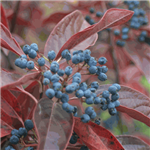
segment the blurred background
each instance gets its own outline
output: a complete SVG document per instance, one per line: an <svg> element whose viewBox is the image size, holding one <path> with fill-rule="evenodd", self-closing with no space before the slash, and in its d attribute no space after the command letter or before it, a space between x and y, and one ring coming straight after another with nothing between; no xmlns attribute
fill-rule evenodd
<svg viewBox="0 0 150 150"><path fill-rule="evenodd" d="M64 17L70 13L77 9L81 11L86 21L91 25L99 21L107 10L111 8L121 8L133 10L135 13L131 20L127 23L118 27L113 28L102 31L98 33L98 39L95 45L90 48L92 52L92 56L98 57L104 56L108 59L108 63L106 65L109 69L107 73L108 80L104 82L100 82L100 85L105 84L111 84L116 82L122 85L126 85L139 91L148 96L149 96L150 92L150 84L148 81L149 72L146 72L142 66L150 68L150 24L149 26L150 18L150 3L147 1L140 1L136 3L130 3L122 1L81 1L71 0L67 1L1 1L7 21L6 23L12 35L20 45L21 47L26 44L37 43L39 47L40 52L43 53L44 46L48 37L57 23ZM109 130L116 135L120 135L125 134L135 135L141 138L150 145L149 137L150 139L150 128L143 123L137 121L122 113L118 113L118 115L111 117L107 111L101 111L103 112L98 112L101 119L101 125ZM19 68L14 65L14 61L18 56L11 52L6 49L2 48L1 51L1 64L2 68L12 71L19 72L21 76L27 72ZM115 30L121 31L123 27L128 27L129 31L128 38L124 38L120 36L116 38ZM141 44L141 51L137 51L135 45L132 49L130 46L131 42L136 45ZM112 35L114 44L113 47L113 51L109 49L110 43L110 35ZM117 40L121 40L125 42L125 46L117 44ZM87 82L88 84L97 79L93 78L88 79ZM146 31L146 36L143 38L141 35L142 31ZM143 64L145 59L147 59L147 63ZM137 10L142 10L138 14ZM84 105L85 108L89 105ZM139 22L139 26L135 26L138 24ZM136 55L138 57L132 57Z"/></svg>

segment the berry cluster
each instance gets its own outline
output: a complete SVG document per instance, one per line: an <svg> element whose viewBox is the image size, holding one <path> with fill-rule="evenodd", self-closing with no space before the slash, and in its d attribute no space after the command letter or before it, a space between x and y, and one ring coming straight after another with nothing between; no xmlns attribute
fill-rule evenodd
<svg viewBox="0 0 150 150"><path fill-rule="evenodd" d="M27 136L29 130L32 130L34 126L32 121L30 120L26 120L24 123L25 128L21 127L17 130L18 129L14 129L11 131L11 135L13 136L11 136L9 141L10 141L11 144L18 144L20 139L22 139ZM9 145L4 149L7 150L16 150L10 145ZM28 147L28 150L33 150L33 147Z"/></svg>
<svg viewBox="0 0 150 150"><path fill-rule="evenodd" d="M101 57L97 60L91 56L91 51L88 49L84 50L78 50L74 51L72 55L68 49L65 49L61 54L61 59L60 59L56 61L54 60L56 56L55 52L52 50L48 52L48 59L45 57L40 58L34 63L38 63L40 71L41 70L40 66L45 65L45 59L50 62L50 66L48 70L42 72L43 76L43 85L49 88L45 92L46 96L50 99L57 98L58 102L62 102L62 109L68 113L72 113L76 117L78 116L77 111L78 111L76 106L73 106L68 103L69 99L69 94L73 94L83 102L89 105L93 104L100 105L102 110L108 109L110 115L115 115L117 112L116 107L120 105L119 100L118 102L119 95L117 92L121 88L119 84L116 83L109 87L108 92L107 90L102 93L97 95L96 92L100 84L96 81L93 82L89 85L86 84L86 82L81 82L81 75L80 70L84 69L86 73L84 75L92 75L97 76L100 81L104 81L108 79L106 74L108 70L107 66L105 66L107 60L105 57ZM100 125L100 119L95 119L97 115L92 106L90 106L85 109L85 113L80 117L82 122L86 123L90 121L91 118L94 122L94 118L96 124ZM31 43L31 46L27 45L23 46L23 50L26 55L23 55L14 62L18 66L22 66L17 62L20 60L27 60L27 54L31 59L32 53L38 52L35 50L31 51L33 48ZM31 130L33 127L33 123L29 124L29 120L25 122L25 128L21 128L22 134L24 137L27 135L27 131ZM16 134L9 139L12 144L18 144L20 136L17 136L19 131L15 129L12 131ZM65 59L69 65L64 69L60 69L59 62L62 59ZM72 144L76 143L78 136L74 133L70 140ZM73 72L74 66L78 68L77 72ZM84 146L80 149L89 149ZM38 47L34 42L34 46L38 49ZM28 150L32 150L32 147L28 147ZM28 69L32 69L25 64ZM112 94L110 98L108 97Z"/></svg>
<svg viewBox="0 0 150 150"><path fill-rule="evenodd" d="M120 34L121 34L121 39L117 40L116 43L117 45L121 47L125 46L125 39L126 41L129 37L128 34L130 29L138 29L142 26L147 24L148 22L148 20L146 16L144 15L146 14L144 10L142 8L138 8L139 6L139 1L124 1L124 2L128 7L129 10L133 10L134 12L133 16L132 17L129 22L129 27L123 27L122 30L122 35L120 32L121 31L117 29L115 30L114 31L114 35L119 37L120 39ZM141 42L144 42L146 37L147 37L147 33L146 31L142 31L139 37L138 36L138 40Z"/></svg>

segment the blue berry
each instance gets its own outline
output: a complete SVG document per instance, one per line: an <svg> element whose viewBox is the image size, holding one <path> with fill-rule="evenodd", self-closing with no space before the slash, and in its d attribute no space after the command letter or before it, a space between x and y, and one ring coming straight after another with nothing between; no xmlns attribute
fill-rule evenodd
<svg viewBox="0 0 150 150"><path fill-rule="evenodd" d="M113 85L109 87L108 90L111 94L116 94L117 92L117 87Z"/></svg>
<svg viewBox="0 0 150 150"><path fill-rule="evenodd" d="M23 58L21 58L20 61L20 67L21 69L25 69L27 66L27 60Z"/></svg>
<svg viewBox="0 0 150 150"><path fill-rule="evenodd" d="M50 81L48 78L44 78L43 80L43 84L46 85L47 85L51 82Z"/></svg>
<svg viewBox="0 0 150 150"><path fill-rule="evenodd" d="M102 97L101 100L101 104L104 105L105 105L107 101L106 100L106 99Z"/></svg>
<svg viewBox="0 0 150 150"><path fill-rule="evenodd" d="M123 41L124 40L128 39L128 35L127 34L123 34L122 37Z"/></svg>
<svg viewBox="0 0 150 150"><path fill-rule="evenodd" d="M68 49L65 49L64 52L63 50L61 54L62 58L66 58L67 54L70 53Z"/></svg>
<svg viewBox="0 0 150 150"><path fill-rule="evenodd" d="M96 81L95 81L91 83L91 88L93 88L98 89L99 85L100 84Z"/></svg>
<svg viewBox="0 0 150 150"><path fill-rule="evenodd" d="M134 9L134 13L133 16L138 16L139 15L139 11L136 7L136 9Z"/></svg>
<svg viewBox="0 0 150 150"><path fill-rule="evenodd" d="M101 67L102 73L107 73L108 69L106 66L103 66Z"/></svg>
<svg viewBox="0 0 150 150"><path fill-rule="evenodd" d="M123 47L125 44L125 42L120 40L117 40L116 44L119 46Z"/></svg>
<svg viewBox="0 0 150 150"><path fill-rule="evenodd" d="M78 72L74 74L73 77L77 77L81 78L81 74Z"/></svg>
<svg viewBox="0 0 150 150"><path fill-rule="evenodd" d="M97 116L96 112L93 112L91 116L89 117L92 119L93 119Z"/></svg>
<svg viewBox="0 0 150 150"><path fill-rule="evenodd" d="M76 136L72 136L69 142L72 144L75 144L76 143L78 138Z"/></svg>
<svg viewBox="0 0 150 150"><path fill-rule="evenodd" d="M133 10L134 9L134 5L132 4L129 5L129 10Z"/></svg>
<svg viewBox="0 0 150 150"><path fill-rule="evenodd" d="M85 49L87 50L83 51L84 56L85 60L90 60L91 55L90 57L91 51L89 49Z"/></svg>
<svg viewBox="0 0 150 150"><path fill-rule="evenodd" d="M37 56L37 54L35 50L31 49L29 53L29 57L33 59Z"/></svg>
<svg viewBox="0 0 150 150"><path fill-rule="evenodd" d="M74 52L73 50L73 55L83 53L83 51L81 50L75 50Z"/></svg>
<svg viewBox="0 0 150 150"><path fill-rule="evenodd" d="M100 65L104 65L107 61L108 60L104 57L100 57L98 61L98 62Z"/></svg>
<svg viewBox="0 0 150 150"><path fill-rule="evenodd" d="M55 73L59 70L59 64L55 61L51 63L50 70Z"/></svg>
<svg viewBox="0 0 150 150"><path fill-rule="evenodd" d="M117 94L112 94L111 96L111 100L114 101L118 100L119 98L119 93L115 93Z"/></svg>
<svg viewBox="0 0 150 150"><path fill-rule="evenodd" d="M91 97L91 92L88 88L85 92L84 90L84 96L87 98Z"/></svg>
<svg viewBox="0 0 150 150"><path fill-rule="evenodd" d="M100 104L101 103L101 99L99 97L95 97L97 98L94 98L94 104Z"/></svg>
<svg viewBox="0 0 150 150"><path fill-rule="evenodd" d="M83 146L79 149L82 150L89 150L87 146Z"/></svg>
<svg viewBox="0 0 150 150"><path fill-rule="evenodd" d="M32 61L28 61L26 67L31 70L32 69L34 69L34 62Z"/></svg>
<svg viewBox="0 0 150 150"><path fill-rule="evenodd" d="M54 90L49 88L50 89L47 89L45 93L48 98L52 99L55 95L55 91Z"/></svg>
<svg viewBox="0 0 150 150"><path fill-rule="evenodd" d="M77 55L73 55L72 59L72 63L76 64L80 63L80 55L76 54Z"/></svg>
<svg viewBox="0 0 150 150"><path fill-rule="evenodd" d="M63 93L61 99L62 103L67 103L69 100L69 96L65 93Z"/></svg>
<svg viewBox="0 0 150 150"><path fill-rule="evenodd" d="M29 54L30 50L31 49L29 45L27 45L27 44L23 46L23 51L25 54Z"/></svg>
<svg viewBox="0 0 150 150"><path fill-rule="evenodd" d="M11 132L11 135L14 135L18 137L19 139L20 137L20 136L17 129L13 129Z"/></svg>
<svg viewBox="0 0 150 150"><path fill-rule="evenodd" d="M67 54L65 59L68 61L71 60L71 54L69 53Z"/></svg>
<svg viewBox="0 0 150 150"><path fill-rule="evenodd" d="M72 74L72 68L69 66L68 65L65 69L65 74L69 76L70 75Z"/></svg>
<svg viewBox="0 0 150 150"><path fill-rule="evenodd" d="M114 35L116 35L116 36L120 34L120 30L116 29L115 31L114 29Z"/></svg>
<svg viewBox="0 0 150 150"><path fill-rule="evenodd" d="M81 82L81 78L79 77L73 77L72 83L73 82L74 83L75 82L79 84Z"/></svg>
<svg viewBox="0 0 150 150"><path fill-rule="evenodd" d="M55 74L51 76L51 82L54 83L59 81L59 75Z"/></svg>
<svg viewBox="0 0 150 150"><path fill-rule="evenodd" d="M92 96L87 98L86 98L85 102L87 103L85 104L93 104L94 102L94 97Z"/></svg>
<svg viewBox="0 0 150 150"><path fill-rule="evenodd" d="M103 90L102 97L107 98L108 98L110 94L109 95L109 91L105 90L104 92Z"/></svg>
<svg viewBox="0 0 150 150"><path fill-rule="evenodd" d="M141 36L137 39L141 42L144 42L145 41L145 37L143 36Z"/></svg>
<svg viewBox="0 0 150 150"><path fill-rule="evenodd" d="M116 107L120 106L120 102L117 100L113 102L115 106Z"/></svg>
<svg viewBox="0 0 150 150"><path fill-rule="evenodd" d="M100 125L100 119L96 119L95 122L97 125Z"/></svg>
<svg viewBox="0 0 150 150"><path fill-rule="evenodd" d="M100 73L98 77L98 78L100 81L104 81L107 80L107 75L104 73Z"/></svg>
<svg viewBox="0 0 150 150"><path fill-rule="evenodd" d="M124 27L123 29L122 27L122 32L123 34L127 34L129 32L129 28L128 27Z"/></svg>
<svg viewBox="0 0 150 150"><path fill-rule="evenodd" d="M108 97L106 99L108 105L111 101L109 97Z"/></svg>
<svg viewBox="0 0 150 150"><path fill-rule="evenodd" d="M88 89L92 92L96 92L96 89L94 88L90 88Z"/></svg>
<svg viewBox="0 0 150 150"><path fill-rule="evenodd" d="M76 87L72 84L68 85L67 84L66 91L68 93L73 93L76 89Z"/></svg>
<svg viewBox="0 0 150 150"><path fill-rule="evenodd" d="M5 147L5 150L15 150L12 146L8 145L9 146Z"/></svg>
<svg viewBox="0 0 150 150"><path fill-rule="evenodd" d="M94 13L95 11L95 9L94 8L90 8L89 12L90 10L90 13Z"/></svg>
<svg viewBox="0 0 150 150"><path fill-rule="evenodd" d="M92 114L94 111L93 107L90 106L85 109L85 114L88 114L89 116L92 115Z"/></svg>
<svg viewBox="0 0 150 150"><path fill-rule="evenodd" d="M83 114L81 117L81 121L85 123L89 122L90 120L90 116L86 114Z"/></svg>
<svg viewBox="0 0 150 150"><path fill-rule="evenodd" d="M16 136L14 135L12 136L11 136L10 140L9 140L11 144L18 144L19 140L20 139Z"/></svg>
<svg viewBox="0 0 150 150"><path fill-rule="evenodd" d="M57 73L59 76L63 76L65 72L63 71L65 70L59 69Z"/></svg>
<svg viewBox="0 0 150 150"><path fill-rule="evenodd" d="M96 13L97 18L98 17L102 17L103 15L103 13L99 11Z"/></svg>
<svg viewBox="0 0 150 150"><path fill-rule="evenodd" d="M20 137L24 136L25 138L27 135L27 130L24 128L20 127L18 131L18 133L20 136Z"/></svg>
<svg viewBox="0 0 150 150"><path fill-rule="evenodd" d="M95 22L92 18L91 20L90 18L89 23L91 25L95 24Z"/></svg>
<svg viewBox="0 0 150 150"><path fill-rule="evenodd" d="M45 64L45 59L42 57L38 59L38 62L39 66L44 66Z"/></svg>
<svg viewBox="0 0 150 150"><path fill-rule="evenodd" d="M87 89L87 84L84 82L83 81L80 85L79 89L83 90L81 91L86 91Z"/></svg>
<svg viewBox="0 0 150 150"><path fill-rule="evenodd" d="M21 55L20 58L28 59L27 58L27 56L25 55Z"/></svg>
<svg viewBox="0 0 150 150"><path fill-rule="evenodd" d="M110 102L108 105L108 109L112 109L116 107L115 106L113 102Z"/></svg>
<svg viewBox="0 0 150 150"><path fill-rule="evenodd" d="M33 129L34 125L32 121L33 120L29 120L29 119L25 121L24 124L25 127L28 132L30 130Z"/></svg>
<svg viewBox="0 0 150 150"><path fill-rule="evenodd" d="M38 45L35 43L33 43L30 45L31 49L32 49L37 52L38 50Z"/></svg>
<svg viewBox="0 0 150 150"><path fill-rule="evenodd" d="M18 67L22 66L21 65L21 58L17 58L15 61L15 65Z"/></svg>
<svg viewBox="0 0 150 150"><path fill-rule="evenodd" d="M86 21L89 21L91 18L88 14L85 18Z"/></svg>
<svg viewBox="0 0 150 150"><path fill-rule="evenodd" d="M88 63L88 64L91 68L91 66L96 66L97 64L97 62L94 57L90 57L90 59Z"/></svg>
<svg viewBox="0 0 150 150"><path fill-rule="evenodd" d="M111 108L113 109L109 109L109 114L113 116L113 115L117 114L117 112L116 108Z"/></svg>
<svg viewBox="0 0 150 150"><path fill-rule="evenodd" d="M140 35L146 37L147 35L147 31L142 31Z"/></svg>
<svg viewBox="0 0 150 150"><path fill-rule="evenodd" d="M75 90L78 90L79 88L79 84L77 82L73 82L72 84L75 88Z"/></svg>
<svg viewBox="0 0 150 150"><path fill-rule="evenodd" d="M75 93L76 97L80 98L84 96L84 92L81 90L79 90Z"/></svg>
<svg viewBox="0 0 150 150"><path fill-rule="evenodd" d="M140 9L139 10L139 14L142 16L146 15L145 14L145 12L142 8Z"/></svg>
<svg viewBox="0 0 150 150"><path fill-rule="evenodd" d="M44 77L49 79L50 81L51 79L52 74L50 70L46 71L45 71L43 75Z"/></svg>
<svg viewBox="0 0 150 150"><path fill-rule="evenodd" d="M53 85L53 88L55 91L59 91L60 90L62 86L61 83L57 82L56 81Z"/></svg>
<svg viewBox="0 0 150 150"><path fill-rule="evenodd" d="M66 112L67 108L68 106L69 108L69 103L65 102L62 104L63 111L64 109Z"/></svg>
<svg viewBox="0 0 150 150"><path fill-rule="evenodd" d="M28 147L28 149L26 150L34 150L34 148L32 147Z"/></svg>
<svg viewBox="0 0 150 150"><path fill-rule="evenodd" d="M60 91L55 91L55 97L57 98L61 98L62 96L62 92Z"/></svg>
<svg viewBox="0 0 150 150"><path fill-rule="evenodd" d="M52 50L48 52L48 59L50 60L54 60L56 56L56 54L54 50Z"/></svg>
<svg viewBox="0 0 150 150"><path fill-rule="evenodd" d="M95 93L91 93L91 96L95 98L97 97L97 94ZM91 90L90 89L90 91L91 91Z"/></svg>
<svg viewBox="0 0 150 150"><path fill-rule="evenodd" d="M115 83L111 85L115 86L117 89L117 91L120 91L121 87L119 84Z"/></svg>
<svg viewBox="0 0 150 150"><path fill-rule="evenodd" d="M108 106L105 104L101 106L101 108L103 111L107 110Z"/></svg>
<svg viewBox="0 0 150 150"><path fill-rule="evenodd" d="M70 105L66 108L66 112L71 113L75 112L74 111L74 106L73 106L69 104Z"/></svg>

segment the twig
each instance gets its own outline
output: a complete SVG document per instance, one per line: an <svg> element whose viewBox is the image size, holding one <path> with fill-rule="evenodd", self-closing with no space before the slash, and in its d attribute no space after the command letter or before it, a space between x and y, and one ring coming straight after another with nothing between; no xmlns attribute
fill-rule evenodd
<svg viewBox="0 0 150 150"><path fill-rule="evenodd" d="M116 54L114 50L114 46L113 39L111 31L109 31L110 39L110 51L112 55L113 59L114 67L115 67L116 77L116 81L115 82L119 84L119 67L117 59Z"/></svg>
<svg viewBox="0 0 150 150"><path fill-rule="evenodd" d="M14 13L14 15L11 22L11 30L10 28L11 33L14 31L16 23L18 12L19 14L19 10L20 2L22 1L18 1L15 8Z"/></svg>

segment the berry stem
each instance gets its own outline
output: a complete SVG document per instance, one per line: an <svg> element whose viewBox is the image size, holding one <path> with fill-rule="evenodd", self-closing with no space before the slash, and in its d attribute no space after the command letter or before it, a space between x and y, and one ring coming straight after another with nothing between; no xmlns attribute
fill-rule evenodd
<svg viewBox="0 0 150 150"><path fill-rule="evenodd" d="M32 131L34 134L36 138L36 141L38 139L36 134L33 128Z"/></svg>
<svg viewBox="0 0 150 150"><path fill-rule="evenodd" d="M61 57L60 57L57 61L58 64L61 60L63 58Z"/></svg>

